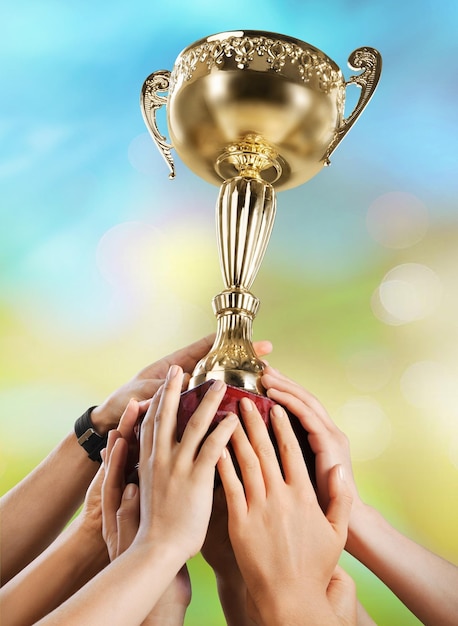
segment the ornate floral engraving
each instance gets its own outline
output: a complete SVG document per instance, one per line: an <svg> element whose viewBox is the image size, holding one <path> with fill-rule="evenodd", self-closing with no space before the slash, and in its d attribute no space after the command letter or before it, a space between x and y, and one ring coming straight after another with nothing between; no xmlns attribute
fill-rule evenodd
<svg viewBox="0 0 458 626"><path fill-rule="evenodd" d="M171 73L167 70L163 70L152 73L145 81L142 89L141 98L141 106L142 112L145 122L150 134L167 164L170 170L169 178L175 178L175 168L173 158L171 154L172 145L168 143L166 138L160 132L157 125L156 116L156 111L163 106L167 104L168 97L159 95L160 92L166 92L170 90L170 79Z"/></svg>
<svg viewBox="0 0 458 626"><path fill-rule="evenodd" d="M196 47L186 51L179 57L172 73L171 91L178 80L188 81L192 78L198 63L205 63L209 70L216 66L223 64L226 58L233 58L238 68L243 70L249 68L253 63L256 56L265 57L268 68L280 74L287 64L297 68L299 78L306 84L316 77L320 89L326 94L342 84L341 74L324 54L314 48L302 48L298 44L277 39L272 39L264 36L254 37L243 37L229 37L223 40L205 42Z"/></svg>

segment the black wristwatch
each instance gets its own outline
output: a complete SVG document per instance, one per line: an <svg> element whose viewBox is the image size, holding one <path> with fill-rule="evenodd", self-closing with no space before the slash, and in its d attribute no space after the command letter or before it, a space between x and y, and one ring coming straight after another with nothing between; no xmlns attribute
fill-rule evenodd
<svg viewBox="0 0 458 626"><path fill-rule="evenodd" d="M101 463L102 460L100 454L101 450L105 448L107 443L107 435L99 435L96 431L90 417L92 412L97 407L95 406L89 408L86 412L77 419L75 423L74 428L78 443L85 449L88 454L89 458L93 461Z"/></svg>

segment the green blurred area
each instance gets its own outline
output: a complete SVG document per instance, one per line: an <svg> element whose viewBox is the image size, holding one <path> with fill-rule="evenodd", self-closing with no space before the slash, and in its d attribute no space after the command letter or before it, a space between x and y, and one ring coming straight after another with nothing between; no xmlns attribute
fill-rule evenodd
<svg viewBox="0 0 458 626"><path fill-rule="evenodd" d="M328 284L314 284L301 281L291 266L287 272L279 260L269 260L263 269L254 290L261 299L262 308L255 325L255 337L273 340L274 350L268 361L316 394L332 415L339 415L339 408L349 397L369 397L380 405L389 419L392 431L389 443L379 455L366 461L354 460L354 473L362 498L378 509L403 533L453 562L458 558L456 527L458 504L456 497L457 471L447 448L456 426L447 415L434 415L408 403L401 392L400 381L407 365L420 358L447 357L440 347L457 340L450 327L442 325L441 317L402 326L387 326L374 317L370 304L372 292L385 271L384 267L373 268L349 279ZM46 406L46 395L27 398L20 385L43 382L78 380L90 405L93 392L98 399L126 380L146 362L146 353L125 354L125 361L113 365L113 356L119 348L109 344L99 347L93 359L90 345L81 348L56 342L47 344L47 354L34 352L38 344L46 343L46 337L31 336L22 346L29 348L23 353L10 350L8 363L2 365L3 399L10 393L0 425L2 431L0 488L3 494L28 473L72 425L75 400L65 412L58 396ZM344 555L341 561L356 581L360 600L377 623L404 626L420 624L384 585L350 556ZM186 618L187 626L217 626L224 623L212 572L199 555L189 563L193 588L193 599ZM345 365L349 356L360 349L383 348L390 356L393 371L383 388L362 393L349 382ZM417 256L438 268L445 251L432 236ZM9 331L9 341L27 334L14 316L3 315L3 329ZM183 345L199 336L201 321L197 310L189 322L196 336L175 337ZM47 422L52 435L46 442L38 436L40 425ZM389 259L387 266L407 260L398 255ZM131 345L132 337L120 338L120 345ZM16 426L6 417L12 413ZM216 288L211 279L209 290Z"/></svg>

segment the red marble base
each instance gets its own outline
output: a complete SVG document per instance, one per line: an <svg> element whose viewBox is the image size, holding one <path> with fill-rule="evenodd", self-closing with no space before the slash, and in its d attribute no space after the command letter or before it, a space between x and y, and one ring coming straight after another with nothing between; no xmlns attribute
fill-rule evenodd
<svg viewBox="0 0 458 626"><path fill-rule="evenodd" d="M275 439L272 434L270 424L270 410L275 403L267 397L228 385L226 393L212 421L210 430L214 428L225 416L229 412L233 412L240 417L239 402L242 397L248 397L254 402L265 422L270 434L278 455L278 451ZM209 380L196 387L181 394L177 418L177 438L179 442L183 435L187 422L198 406L202 398L214 380ZM316 488L315 467L315 458L308 442L308 434L294 415L287 411L289 417L303 454L312 483Z"/></svg>

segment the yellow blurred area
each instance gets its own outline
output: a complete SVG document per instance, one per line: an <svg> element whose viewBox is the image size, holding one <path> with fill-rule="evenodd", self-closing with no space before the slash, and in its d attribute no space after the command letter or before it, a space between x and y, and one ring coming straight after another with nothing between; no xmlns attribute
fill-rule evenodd
<svg viewBox="0 0 458 626"><path fill-rule="evenodd" d="M345 280L323 283L307 283L298 267L288 266L287 260L267 256L253 290L263 303L255 323L255 339L270 339L275 347L268 361L315 393L350 439L354 453L354 473L363 499L380 510L396 527L415 540L455 563L458 558L456 485L458 468L457 367L458 330L454 322L458 307L455 286L458 276L454 230L431 232L421 243L406 251L395 251L384 259L384 263ZM122 323L103 339L79 342L77 336L65 335L57 328L45 303L24 315L4 308L1 319L1 350L9 357L2 362L1 489L4 493L32 468L72 426L75 418L88 406L97 403L146 364L212 331L216 328L209 301L222 286L211 233L191 232L176 225L167 236L168 247L156 245L152 262L150 234L144 234L145 247L139 246L138 225L119 225L116 235L134 233L136 259L131 255L129 271L135 280L126 279L126 265L117 265L125 282L123 296L131 305L126 324ZM425 317L408 323L386 324L373 314L371 302L375 291L391 268L417 262L433 270L441 285L441 296ZM383 624L402 614L403 624L418 623L374 577L348 556L343 559L356 580L367 607ZM195 596L186 624L223 624L211 572L199 556L190 565L195 581ZM112 272L112 290L120 288ZM109 232L97 249L108 245ZM154 271L159 258L161 271Z"/></svg>

